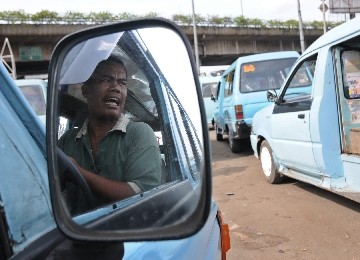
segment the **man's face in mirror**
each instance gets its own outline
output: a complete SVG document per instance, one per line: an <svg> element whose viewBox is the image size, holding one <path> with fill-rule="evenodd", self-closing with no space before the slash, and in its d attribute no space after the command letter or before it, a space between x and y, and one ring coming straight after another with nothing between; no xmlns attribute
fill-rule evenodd
<svg viewBox="0 0 360 260"><path fill-rule="evenodd" d="M82 90L83 96L87 99L90 116L97 120L112 122L116 122L120 115L123 111L127 94L127 75L126 70L123 64L115 61L106 60L99 63L94 72L86 83L83 85Z"/></svg>

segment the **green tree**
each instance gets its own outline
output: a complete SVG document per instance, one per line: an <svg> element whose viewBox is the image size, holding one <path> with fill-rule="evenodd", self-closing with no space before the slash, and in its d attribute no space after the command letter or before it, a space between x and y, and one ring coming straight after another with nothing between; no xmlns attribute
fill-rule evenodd
<svg viewBox="0 0 360 260"><path fill-rule="evenodd" d="M209 22L216 25L223 25L224 23L224 18L216 15L214 16L209 17Z"/></svg>
<svg viewBox="0 0 360 260"><path fill-rule="evenodd" d="M261 28L266 27L264 23L261 19L255 18L253 19L248 19L249 24L253 25L256 28Z"/></svg>
<svg viewBox="0 0 360 260"><path fill-rule="evenodd" d="M273 20L268 20L267 23L268 27L273 28L280 28L284 27L284 23L279 20L275 20L277 19Z"/></svg>
<svg viewBox="0 0 360 260"><path fill-rule="evenodd" d="M234 23L237 25L235 26L242 27L247 27L249 23L248 19L246 17L242 16L239 16L234 18Z"/></svg>
<svg viewBox="0 0 360 260"><path fill-rule="evenodd" d="M22 10L17 10L19 11L6 11L0 12L0 19L5 21L9 23L23 23L28 21L31 20L31 17Z"/></svg>
<svg viewBox="0 0 360 260"><path fill-rule="evenodd" d="M124 12L122 13L121 13L116 16L117 20L124 21L133 20L131 19L136 19L137 17L137 16L128 12Z"/></svg>
<svg viewBox="0 0 360 260"><path fill-rule="evenodd" d="M41 10L41 11L36 13L32 15L31 16L32 21L39 23L49 24L58 22L60 19L58 14L59 13L46 10Z"/></svg>
<svg viewBox="0 0 360 260"><path fill-rule="evenodd" d="M152 18L159 17L159 15L155 12L150 12L146 14L141 17L148 18Z"/></svg>
<svg viewBox="0 0 360 260"><path fill-rule="evenodd" d="M176 22L186 25L191 25L192 23L192 16L188 15L174 14L176 15L173 15L172 19L175 23Z"/></svg>
<svg viewBox="0 0 360 260"><path fill-rule="evenodd" d="M299 27L299 23L298 21L294 19L289 19L291 20L286 20L284 23L284 24L286 27L286 28L290 29L294 29Z"/></svg>
<svg viewBox="0 0 360 260"><path fill-rule="evenodd" d="M78 24L78 23L82 24L86 23L86 15L80 12L76 12L68 11L68 13L67 11L63 17L66 21L67 23L74 24Z"/></svg>

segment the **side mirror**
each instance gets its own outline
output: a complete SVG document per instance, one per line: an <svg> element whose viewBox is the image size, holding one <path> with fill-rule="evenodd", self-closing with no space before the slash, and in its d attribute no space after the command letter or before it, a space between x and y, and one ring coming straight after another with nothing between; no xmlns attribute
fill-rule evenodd
<svg viewBox="0 0 360 260"><path fill-rule="evenodd" d="M92 241L135 241L172 239L190 236L199 230L207 220L211 201L211 168L206 118L201 91L191 47L186 37L176 25L164 19L146 19L102 26L82 31L65 37L54 50L49 69L47 116L46 122L49 181L54 215L58 226L65 235L73 239ZM62 136L59 130L62 126L60 119L65 120L68 128ZM100 128L107 129L99 140L92 133L101 133ZM126 188L112 189L113 185L124 184ZM119 198L120 189L122 194L133 193ZM88 185L82 181L78 174L83 176ZM91 191L93 197L83 196ZM73 178L81 180L74 183ZM113 197L106 197L110 192ZM104 182L98 183L100 177Z"/></svg>
<svg viewBox="0 0 360 260"><path fill-rule="evenodd" d="M216 102L216 99L214 95L212 94L211 96L211 100L215 102Z"/></svg>
<svg viewBox="0 0 360 260"><path fill-rule="evenodd" d="M270 102L277 102L277 94L275 90L268 90L267 93L267 100Z"/></svg>

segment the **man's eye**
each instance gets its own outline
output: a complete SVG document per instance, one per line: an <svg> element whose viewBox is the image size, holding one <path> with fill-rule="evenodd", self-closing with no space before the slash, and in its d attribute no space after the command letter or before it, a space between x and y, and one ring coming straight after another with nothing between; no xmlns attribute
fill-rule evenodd
<svg viewBox="0 0 360 260"><path fill-rule="evenodd" d="M101 77L99 81L103 83L109 83L113 81L112 78L106 77L102 77L102 79Z"/></svg>
<svg viewBox="0 0 360 260"><path fill-rule="evenodd" d="M117 84L121 86L126 86L126 81L124 80L117 80Z"/></svg>

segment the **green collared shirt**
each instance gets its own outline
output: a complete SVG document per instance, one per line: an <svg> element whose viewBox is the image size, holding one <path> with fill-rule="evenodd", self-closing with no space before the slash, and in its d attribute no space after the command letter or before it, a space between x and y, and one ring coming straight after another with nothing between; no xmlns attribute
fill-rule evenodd
<svg viewBox="0 0 360 260"><path fill-rule="evenodd" d="M123 114L114 126L101 141L98 147L96 156L93 159L88 131L88 120L85 121L81 129L72 129L66 132L59 140L59 147L69 156L73 157L81 167L94 173L115 181L127 182L136 193L142 192L161 185L161 160L159 147L154 133L150 126L142 122L131 122Z"/></svg>

